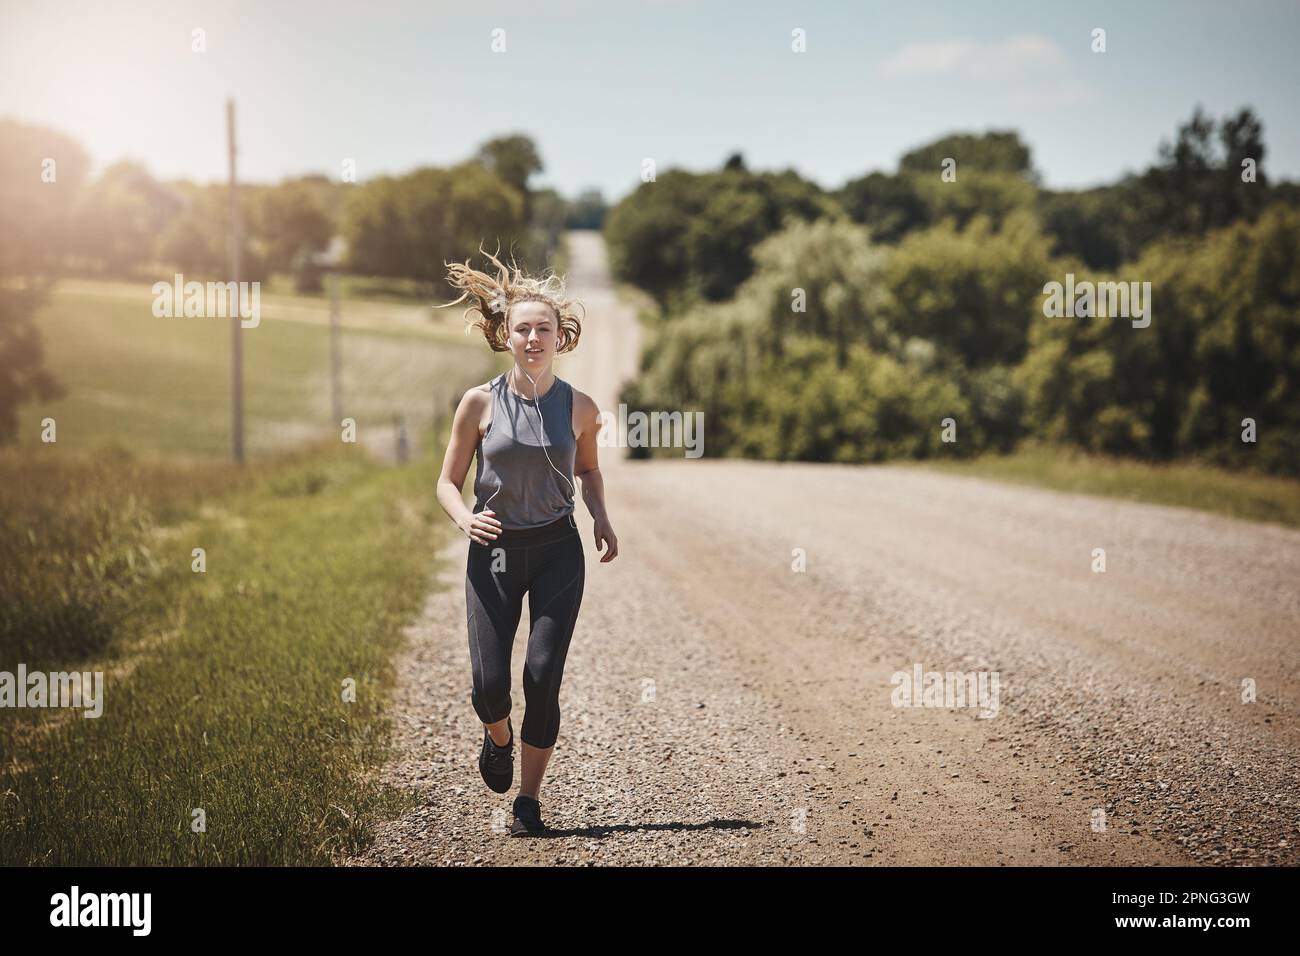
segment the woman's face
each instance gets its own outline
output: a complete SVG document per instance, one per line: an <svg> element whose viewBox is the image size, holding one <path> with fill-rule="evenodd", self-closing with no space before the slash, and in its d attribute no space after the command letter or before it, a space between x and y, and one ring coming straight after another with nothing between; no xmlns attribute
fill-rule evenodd
<svg viewBox="0 0 1300 956"><path fill-rule="evenodd" d="M544 370L553 359L557 345L557 322L553 310L543 302L529 300L518 303L511 308L509 320L509 347L519 365L526 370Z"/></svg>

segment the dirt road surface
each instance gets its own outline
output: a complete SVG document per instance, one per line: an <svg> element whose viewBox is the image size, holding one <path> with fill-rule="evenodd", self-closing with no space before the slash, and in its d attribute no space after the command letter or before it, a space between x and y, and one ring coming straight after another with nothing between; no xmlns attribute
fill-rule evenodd
<svg viewBox="0 0 1300 956"><path fill-rule="evenodd" d="M511 798L487 791L476 770L482 730L471 707L463 583L466 542L458 539L442 556L423 617L412 628L392 708L401 758L381 771L392 783L418 791L419 808L379 827L373 847L352 865L603 864L1296 865L1300 813L1300 532L1193 512L1034 490L904 468L709 460L705 458L634 463L605 448L600 461L621 555L600 565L584 507L577 514L588 552L586 591L564 677L560 739L540 798L552 838L512 839L505 834ZM575 233L571 285L589 309L580 348L557 362L557 373L616 412L618 383L635 372L640 337L632 310L616 301L598 236ZM998 680L995 707L895 706L894 674L980 671ZM515 714L521 715L526 612L515 645ZM1096 548L1105 549L1105 573L1093 571Z"/></svg>

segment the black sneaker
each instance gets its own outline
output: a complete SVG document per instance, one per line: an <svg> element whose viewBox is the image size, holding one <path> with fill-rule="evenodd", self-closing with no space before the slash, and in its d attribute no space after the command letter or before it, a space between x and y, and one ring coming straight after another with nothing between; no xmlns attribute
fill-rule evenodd
<svg viewBox="0 0 1300 956"><path fill-rule="evenodd" d="M545 833L547 829L541 818L539 801L521 794L515 798L513 805L514 819L511 826L510 837L518 837L539 836Z"/></svg>
<svg viewBox="0 0 1300 956"><path fill-rule="evenodd" d="M508 718L508 728L510 732L510 739L506 745L500 746L494 744L485 726L484 739L479 760L479 767L481 775L488 787L496 793L505 793L511 788L513 781L513 753L514 739L512 725Z"/></svg>

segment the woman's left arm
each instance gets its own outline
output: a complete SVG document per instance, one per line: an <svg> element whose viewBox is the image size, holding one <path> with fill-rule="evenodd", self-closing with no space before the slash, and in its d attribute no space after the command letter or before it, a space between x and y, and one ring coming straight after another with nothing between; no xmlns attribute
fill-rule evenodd
<svg viewBox="0 0 1300 956"><path fill-rule="evenodd" d="M608 517L605 504L603 479L598 466L598 436L600 429L600 415L594 399L574 389L574 403L575 431L577 435L574 470L575 476L581 483L583 501L594 520L594 537L598 552L604 546L605 553L600 563L610 562L618 555L618 541Z"/></svg>

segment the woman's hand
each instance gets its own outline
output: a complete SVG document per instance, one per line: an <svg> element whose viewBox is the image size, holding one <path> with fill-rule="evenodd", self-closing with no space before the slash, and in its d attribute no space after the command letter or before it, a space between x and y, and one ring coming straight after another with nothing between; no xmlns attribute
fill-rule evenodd
<svg viewBox="0 0 1300 956"><path fill-rule="evenodd" d="M594 539L598 551L602 549L602 541L606 546L604 556L600 559L600 563L606 563L613 560L618 555L618 542L611 525L607 518L600 518L595 521L594 528Z"/></svg>
<svg viewBox="0 0 1300 956"><path fill-rule="evenodd" d="M495 512L485 508L482 512L470 515L469 519L460 526L462 531L473 541L480 544L487 545L498 537L502 530L502 526L495 516Z"/></svg>

